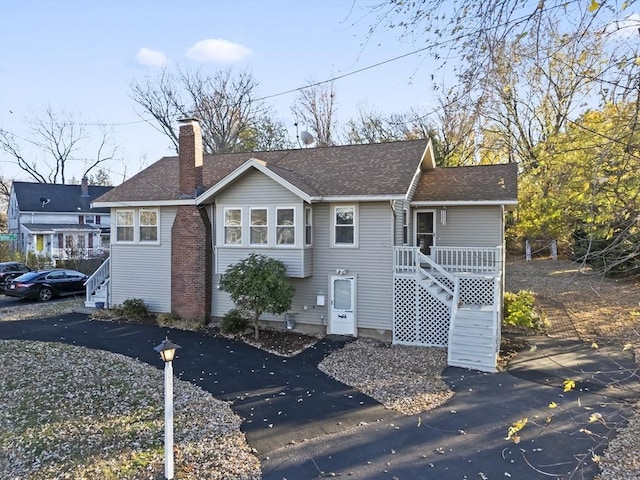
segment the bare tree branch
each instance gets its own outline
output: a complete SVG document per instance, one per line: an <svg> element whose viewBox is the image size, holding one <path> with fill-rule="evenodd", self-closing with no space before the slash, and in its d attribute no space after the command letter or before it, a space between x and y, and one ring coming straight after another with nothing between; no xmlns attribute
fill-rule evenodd
<svg viewBox="0 0 640 480"><path fill-rule="evenodd" d="M310 81L310 86L301 90L296 102L292 108L292 111L297 119L297 123L301 123L305 125L316 138L317 146L331 146L336 144L338 140L335 133L336 127L336 119L335 114L336 110L335 97L335 92L333 82L320 84L315 84Z"/></svg>

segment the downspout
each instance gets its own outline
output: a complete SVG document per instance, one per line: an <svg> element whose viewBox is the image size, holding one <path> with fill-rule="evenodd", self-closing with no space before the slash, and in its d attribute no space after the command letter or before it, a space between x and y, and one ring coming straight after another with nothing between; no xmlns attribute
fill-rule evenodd
<svg viewBox="0 0 640 480"><path fill-rule="evenodd" d="M393 214L392 231L392 246L396 246L397 244L397 211L396 207L395 200L390 200L390 206Z"/></svg>

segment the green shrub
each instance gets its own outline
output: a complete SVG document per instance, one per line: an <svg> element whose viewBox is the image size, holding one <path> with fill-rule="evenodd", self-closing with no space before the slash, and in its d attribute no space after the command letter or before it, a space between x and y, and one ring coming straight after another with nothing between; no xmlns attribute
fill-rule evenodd
<svg viewBox="0 0 640 480"><path fill-rule="evenodd" d="M246 258L235 264L230 266L222 276L219 285L223 291L229 293L237 309L252 313L254 328L254 336L257 341L259 337L259 319L262 313L281 314L289 310L296 290L288 281L286 265L281 261L264 255L252 253Z"/></svg>
<svg viewBox="0 0 640 480"><path fill-rule="evenodd" d="M141 319L147 317L149 314L148 307L145 302L141 299L129 298L124 301L121 308L124 315L131 318Z"/></svg>
<svg viewBox="0 0 640 480"><path fill-rule="evenodd" d="M244 332L249 326L249 319L245 316L237 309L232 309L224 315L221 321L221 332L225 334L235 335Z"/></svg>
<svg viewBox="0 0 640 480"><path fill-rule="evenodd" d="M504 325L518 326L538 331L544 328L545 324L544 319L535 305L535 293L528 290L522 290L516 293L510 292L505 292L504 299L504 310L505 314Z"/></svg>

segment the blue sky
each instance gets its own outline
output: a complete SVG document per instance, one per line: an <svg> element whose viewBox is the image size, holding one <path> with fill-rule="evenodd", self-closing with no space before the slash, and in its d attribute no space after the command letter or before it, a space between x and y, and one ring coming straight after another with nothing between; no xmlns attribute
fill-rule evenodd
<svg viewBox="0 0 640 480"><path fill-rule="evenodd" d="M0 0L0 127L26 139L30 137L28 118L49 105L55 111L70 112L94 140L98 137L98 124L107 124L112 129L120 160L110 165L112 179L117 185L125 172L129 176L164 155L172 154L169 142L149 125L141 122L130 94L130 83L158 74L162 65L199 68L206 74L231 67L238 72L248 69L259 83L259 94L266 96L302 87L310 80L319 81L348 73L413 51L421 47L399 39L396 32L379 32L367 43L367 32L374 17L366 15L363 6L378 2L366 0L163 0ZM335 81L339 118L343 121L354 116L360 106L384 113L397 113L434 107L435 100L429 88L430 61L425 55L413 55ZM292 93L267 100L276 112L276 118L291 127L294 121L290 109L297 95ZM0 152L0 174L7 178L28 178L11 164L10 157ZM94 156L95 147L88 140L71 170L78 176L85 162L82 158ZM35 149L23 152L31 159L41 162L44 156Z"/></svg>

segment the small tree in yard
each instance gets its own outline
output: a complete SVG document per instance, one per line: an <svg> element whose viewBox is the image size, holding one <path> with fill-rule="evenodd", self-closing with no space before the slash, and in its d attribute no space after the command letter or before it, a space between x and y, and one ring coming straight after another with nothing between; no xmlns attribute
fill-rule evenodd
<svg viewBox="0 0 640 480"><path fill-rule="evenodd" d="M291 306L295 290L293 286L287 283L286 268L283 262L263 255L251 254L249 257L229 267L222 277L219 285L223 291L229 293L238 310L244 310L253 314L255 338L259 338L258 322L262 313L281 314L287 311Z"/></svg>

